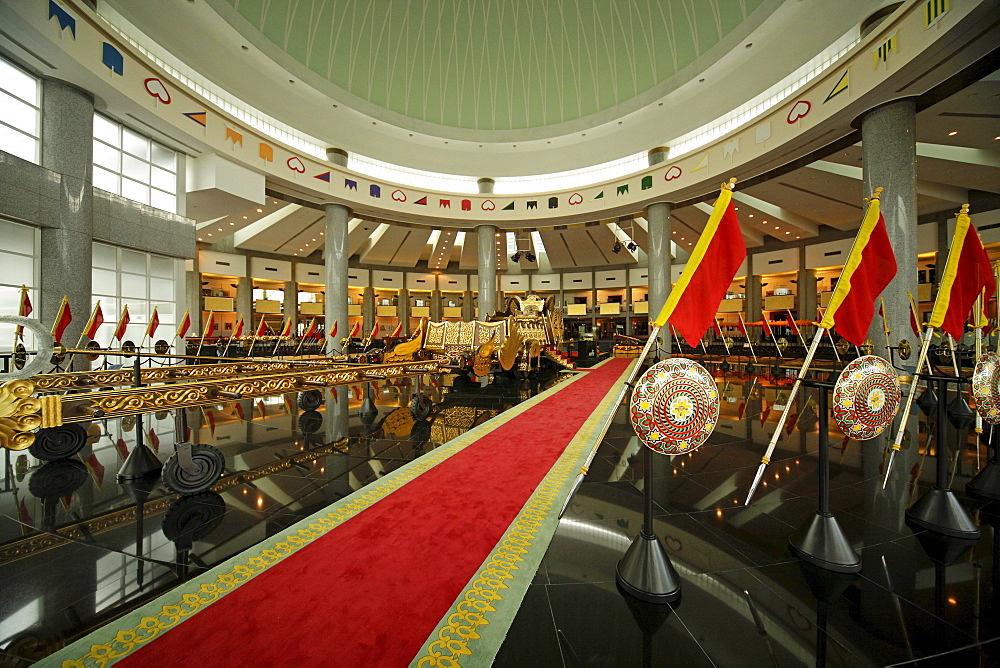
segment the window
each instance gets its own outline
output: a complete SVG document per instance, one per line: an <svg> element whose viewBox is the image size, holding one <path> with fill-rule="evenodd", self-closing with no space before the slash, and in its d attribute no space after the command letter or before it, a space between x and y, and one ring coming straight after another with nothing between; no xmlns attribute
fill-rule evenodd
<svg viewBox="0 0 1000 668"><path fill-rule="evenodd" d="M5 60L0 59L0 149L23 159L38 164L40 157L40 85L39 80Z"/></svg>
<svg viewBox="0 0 1000 668"><path fill-rule="evenodd" d="M177 213L177 153L103 116L95 114L93 157L94 166L93 183L95 187L173 213Z"/></svg>
<svg viewBox="0 0 1000 668"><path fill-rule="evenodd" d="M178 296L183 287L179 277L183 266L180 260L98 243L93 243L92 289L94 302L100 300L105 321L98 331L97 340L102 346L110 344L123 307L128 304L130 322L123 340L129 340L138 345L143 339L153 308L157 309L159 327L154 334L153 340L164 339L173 345L177 322L184 313L177 314ZM153 342L147 341L145 345L150 346Z"/></svg>
<svg viewBox="0 0 1000 668"><path fill-rule="evenodd" d="M0 238L4 239L0 247L0 266L4 266L4 272L0 276L0 315L18 315L20 310L22 285L28 288L28 295L34 311L29 317L35 319L40 318L40 302L37 288L38 284L39 230L35 228L0 219ZM14 344L15 325L0 322L0 351L9 352ZM24 344L28 350L35 350L35 338L32 330L24 328ZM52 324L44 325L46 330Z"/></svg>

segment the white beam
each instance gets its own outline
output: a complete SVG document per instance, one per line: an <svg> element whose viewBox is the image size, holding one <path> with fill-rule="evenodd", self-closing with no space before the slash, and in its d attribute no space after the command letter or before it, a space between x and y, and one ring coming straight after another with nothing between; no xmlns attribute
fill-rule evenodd
<svg viewBox="0 0 1000 668"><path fill-rule="evenodd" d="M761 246L764 242L764 234L752 228L741 225L741 231L745 239L753 246ZM714 207L706 203L700 202L693 205L696 209L710 215L712 212Z"/></svg>
<svg viewBox="0 0 1000 668"><path fill-rule="evenodd" d="M917 194L957 203L963 203L968 201L968 190L931 181L917 179ZM861 181L863 177L863 167L839 164L821 160L811 163L808 167L815 170Z"/></svg>
<svg viewBox="0 0 1000 668"><path fill-rule="evenodd" d="M956 146L917 142L916 147L917 156L921 157L946 160L987 167L1000 167L1000 152Z"/></svg>
<svg viewBox="0 0 1000 668"><path fill-rule="evenodd" d="M815 221L811 220L792 211L742 192L733 192L733 199L757 209L768 216L780 219L784 222L798 228L808 235L815 236L819 235L819 224Z"/></svg>
<svg viewBox="0 0 1000 668"><path fill-rule="evenodd" d="M238 246L249 241L264 232L269 228L302 208L299 204L287 204L281 208L242 228L234 234L234 244Z"/></svg>

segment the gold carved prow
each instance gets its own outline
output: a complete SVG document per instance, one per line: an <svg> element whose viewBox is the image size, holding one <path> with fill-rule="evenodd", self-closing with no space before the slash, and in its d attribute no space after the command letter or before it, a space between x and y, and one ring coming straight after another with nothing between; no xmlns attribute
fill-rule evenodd
<svg viewBox="0 0 1000 668"><path fill-rule="evenodd" d="M12 450L25 450L33 443L35 437L32 431L42 425L41 410L41 402L32 396L36 385L28 380L12 380L0 387L0 447Z"/></svg>

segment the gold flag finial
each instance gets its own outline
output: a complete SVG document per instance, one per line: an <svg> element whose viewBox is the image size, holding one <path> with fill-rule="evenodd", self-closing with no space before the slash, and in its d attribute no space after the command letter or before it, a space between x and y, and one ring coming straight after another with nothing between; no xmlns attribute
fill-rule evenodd
<svg viewBox="0 0 1000 668"><path fill-rule="evenodd" d="M966 203L962 204L961 209L958 215L966 215L969 213L970 205L969 203Z"/></svg>
<svg viewBox="0 0 1000 668"><path fill-rule="evenodd" d="M738 179L735 177L731 177L727 183L723 183L722 186L723 189L734 190L734 185Z"/></svg>

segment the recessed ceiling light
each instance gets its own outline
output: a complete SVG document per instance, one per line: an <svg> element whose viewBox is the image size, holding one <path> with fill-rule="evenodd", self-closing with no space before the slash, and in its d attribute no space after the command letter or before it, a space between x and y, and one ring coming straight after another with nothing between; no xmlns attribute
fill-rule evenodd
<svg viewBox="0 0 1000 668"><path fill-rule="evenodd" d="M786 231L785 233L786 235L790 234L790 231Z"/></svg>
<svg viewBox="0 0 1000 668"><path fill-rule="evenodd" d="M948 133L948 136L954 136L958 134L958 131L953 131Z"/></svg>
<svg viewBox="0 0 1000 668"><path fill-rule="evenodd" d="M197 238L198 241L203 241L203 238L199 238L201 237Z"/></svg>
<svg viewBox="0 0 1000 668"><path fill-rule="evenodd" d="M248 216L243 216L242 218L244 219L248 219Z"/></svg>
<svg viewBox="0 0 1000 668"><path fill-rule="evenodd" d="M208 233L207 236L213 236L212 233Z"/></svg>
<svg viewBox="0 0 1000 668"><path fill-rule="evenodd" d="M754 214L748 214L750 215L747 217L752 218L754 217Z"/></svg>
<svg viewBox="0 0 1000 668"><path fill-rule="evenodd" d="M258 208L255 210L259 213L262 213L263 211L263 209L262 208Z"/></svg>
<svg viewBox="0 0 1000 668"><path fill-rule="evenodd" d="M235 222L229 222L230 227L231 226L235 226Z"/></svg>

